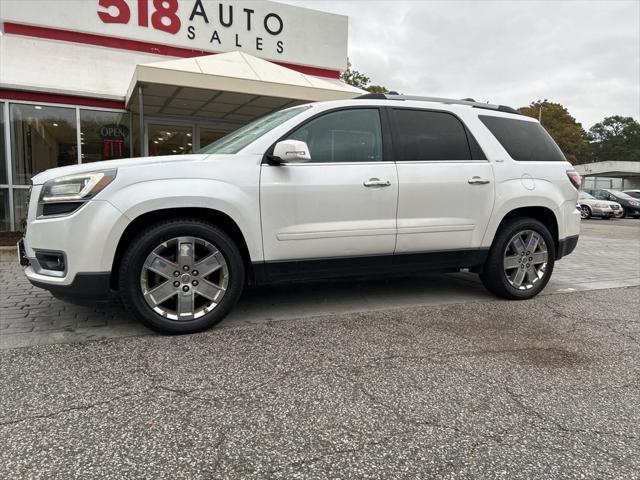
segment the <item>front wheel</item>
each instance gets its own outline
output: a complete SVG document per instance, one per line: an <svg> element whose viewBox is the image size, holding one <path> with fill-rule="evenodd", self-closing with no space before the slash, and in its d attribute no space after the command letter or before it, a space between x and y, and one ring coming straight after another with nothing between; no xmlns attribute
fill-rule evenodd
<svg viewBox="0 0 640 480"><path fill-rule="evenodd" d="M485 287L495 295L508 299L528 299L533 297L543 290L548 282L554 268L555 256L555 245L551 234L546 226L538 220L530 218L515 218L507 221L497 233L480 277Z"/></svg>
<svg viewBox="0 0 640 480"><path fill-rule="evenodd" d="M582 205L580 209L581 213L581 218L583 219L587 219L591 218L592 215L591 210L588 206L584 205Z"/></svg>
<svg viewBox="0 0 640 480"><path fill-rule="evenodd" d="M244 285L244 263L238 248L225 232L208 223L195 219L177 219L157 223L141 233L132 241L121 262L119 285L123 302L146 326L159 332L175 334L201 331L209 328L224 318L238 300Z"/></svg>

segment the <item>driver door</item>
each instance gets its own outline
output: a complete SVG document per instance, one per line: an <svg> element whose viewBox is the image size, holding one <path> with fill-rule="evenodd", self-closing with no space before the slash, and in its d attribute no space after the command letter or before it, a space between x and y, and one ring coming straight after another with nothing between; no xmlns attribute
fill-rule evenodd
<svg viewBox="0 0 640 480"><path fill-rule="evenodd" d="M265 262L296 261L296 265L305 260L362 258L368 256L390 256L379 261L390 261L396 242L396 212L398 193L398 184L395 164L391 161L385 161L380 113L377 108L353 108L325 112L312 118L285 138L306 142L311 159L303 163L287 163L276 166L262 164L260 187L261 216Z"/></svg>

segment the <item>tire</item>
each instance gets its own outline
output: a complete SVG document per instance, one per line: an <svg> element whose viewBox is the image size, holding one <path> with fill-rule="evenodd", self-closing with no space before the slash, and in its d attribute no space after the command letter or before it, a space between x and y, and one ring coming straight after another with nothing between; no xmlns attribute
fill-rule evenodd
<svg viewBox="0 0 640 480"><path fill-rule="evenodd" d="M591 208L586 205L581 205L581 218L583 219L587 219L591 218L592 214Z"/></svg>
<svg viewBox="0 0 640 480"><path fill-rule="evenodd" d="M620 218L623 218L621 219L627 218L627 211L623 206L622 208L622 212L620 216Z"/></svg>
<svg viewBox="0 0 640 480"><path fill-rule="evenodd" d="M120 294L124 304L144 325L158 332L170 334L194 333L208 329L223 319L231 310L239 298L244 287L245 271L243 259L239 249L225 232L211 224L197 219L180 218L163 221L153 225L136 236L125 253L120 264L119 279ZM172 295L161 303L154 302L167 295ZM159 286L163 287L164 291L154 290ZM202 273L196 271L196 266L200 266ZM205 263L199 263L205 258L209 260Z"/></svg>
<svg viewBox="0 0 640 480"><path fill-rule="evenodd" d="M521 217L507 220L497 233L480 277L483 284L491 293L503 298L513 300L523 300L532 298L545 288L552 274L556 257L555 244L552 236L547 227L536 219ZM531 282L529 274L525 272L523 282L532 286L521 285L518 289L510 280L523 264L519 263L517 268L505 270L506 257L518 261L532 259L537 262L544 257L542 250L543 246L546 251L546 260L544 264L534 265L534 270L540 268L541 272L537 272L539 277ZM515 237L526 232L535 232L544 242L539 242L535 250L535 255L525 256L515 253L511 246ZM530 261L525 264L524 271L529 271L528 265L535 263ZM522 237L527 240L527 234ZM526 253L526 249L522 253Z"/></svg>

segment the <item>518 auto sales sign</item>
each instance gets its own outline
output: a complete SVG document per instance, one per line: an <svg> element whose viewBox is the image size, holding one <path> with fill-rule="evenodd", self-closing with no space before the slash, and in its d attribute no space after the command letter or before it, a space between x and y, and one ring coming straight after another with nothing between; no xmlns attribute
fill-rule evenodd
<svg viewBox="0 0 640 480"><path fill-rule="evenodd" d="M93 34L189 49L216 52L241 51L266 59L333 70L345 70L347 60L347 17L266 1L165 0L1 0L0 5L0 19L5 22Z"/></svg>

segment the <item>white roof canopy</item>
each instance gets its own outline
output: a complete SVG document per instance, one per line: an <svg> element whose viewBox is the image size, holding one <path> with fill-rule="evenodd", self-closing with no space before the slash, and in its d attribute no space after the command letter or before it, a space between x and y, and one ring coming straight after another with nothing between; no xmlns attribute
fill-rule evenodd
<svg viewBox="0 0 640 480"><path fill-rule="evenodd" d="M237 122L245 122L286 106L307 102L353 98L366 92L341 82L310 76L239 51L220 54L150 63L137 65L127 93L126 103L134 111L138 110L138 87L143 86L144 114L162 114L205 117L215 115L222 119Z"/></svg>

